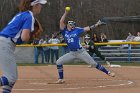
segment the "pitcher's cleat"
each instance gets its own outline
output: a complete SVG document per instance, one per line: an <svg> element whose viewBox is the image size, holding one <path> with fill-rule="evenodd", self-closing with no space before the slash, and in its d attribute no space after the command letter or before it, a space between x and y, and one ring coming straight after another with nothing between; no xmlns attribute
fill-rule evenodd
<svg viewBox="0 0 140 93"><path fill-rule="evenodd" d="M93 68L94 66L93 65L89 65L88 68Z"/></svg>
<svg viewBox="0 0 140 93"><path fill-rule="evenodd" d="M112 77L115 77L115 73L111 72L109 72L108 75Z"/></svg>
<svg viewBox="0 0 140 93"><path fill-rule="evenodd" d="M60 79L55 83L58 84L62 84L66 82L62 79Z"/></svg>
<svg viewBox="0 0 140 93"><path fill-rule="evenodd" d="M109 61L105 61L108 67L111 67L111 63Z"/></svg>
<svg viewBox="0 0 140 93"><path fill-rule="evenodd" d="M50 84L62 84L66 82L62 79L57 80L59 81L47 83Z"/></svg>
<svg viewBox="0 0 140 93"><path fill-rule="evenodd" d="M92 65L89 65L88 68L92 68Z"/></svg>

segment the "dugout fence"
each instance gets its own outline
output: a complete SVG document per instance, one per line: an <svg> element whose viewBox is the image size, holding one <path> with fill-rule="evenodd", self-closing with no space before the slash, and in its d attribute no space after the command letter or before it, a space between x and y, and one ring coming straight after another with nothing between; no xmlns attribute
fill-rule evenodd
<svg viewBox="0 0 140 93"><path fill-rule="evenodd" d="M108 60L112 62L140 62L140 42L110 42L106 43L95 43L95 45L100 46L99 48L99 52L100 50L103 56L104 55L107 59ZM39 46L45 47L48 46L57 46L61 47L62 46L66 46L66 44L48 44L36 45L28 44L25 44L21 45L15 45L17 46L15 51L17 63L34 63L34 47ZM94 54L94 59L97 61L101 61L102 63L102 60L98 57L95 55ZM124 47L123 48L120 46L124 45ZM62 50L58 51L61 52L61 51ZM40 58L39 59L40 61Z"/></svg>

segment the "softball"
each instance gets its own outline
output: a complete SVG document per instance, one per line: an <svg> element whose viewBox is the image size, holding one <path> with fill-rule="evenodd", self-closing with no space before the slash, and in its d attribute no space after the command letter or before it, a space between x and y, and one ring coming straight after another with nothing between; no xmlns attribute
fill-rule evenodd
<svg viewBox="0 0 140 93"><path fill-rule="evenodd" d="M67 11L70 11L70 7L65 7L66 12Z"/></svg>

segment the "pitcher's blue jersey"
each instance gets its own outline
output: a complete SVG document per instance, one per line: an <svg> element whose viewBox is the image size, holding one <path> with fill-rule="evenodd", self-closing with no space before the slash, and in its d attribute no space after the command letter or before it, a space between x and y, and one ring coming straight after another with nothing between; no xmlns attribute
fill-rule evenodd
<svg viewBox="0 0 140 93"><path fill-rule="evenodd" d="M21 40L21 34L23 29L29 29L30 31L34 31L34 19L33 15L31 11L27 11L19 13L8 23L8 24L0 33L0 35L3 35L10 38L17 44L20 44L24 42Z"/></svg>
<svg viewBox="0 0 140 93"><path fill-rule="evenodd" d="M76 50L81 48L82 46L80 42L80 34L84 32L84 29L79 27L77 27L75 28L70 31L67 30L67 28L64 28L63 32L62 30L62 34L67 44L69 49L72 50Z"/></svg>

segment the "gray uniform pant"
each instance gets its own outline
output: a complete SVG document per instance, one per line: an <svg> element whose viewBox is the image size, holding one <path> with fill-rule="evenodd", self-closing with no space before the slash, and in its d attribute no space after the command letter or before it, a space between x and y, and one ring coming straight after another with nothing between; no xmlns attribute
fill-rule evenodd
<svg viewBox="0 0 140 93"><path fill-rule="evenodd" d="M97 64L93 59L87 52L83 47L82 49L81 49L77 51L71 51L68 53L60 57L56 62L57 65L61 65L65 63L71 62L75 59L77 58L89 64L94 66L95 68Z"/></svg>
<svg viewBox="0 0 140 93"><path fill-rule="evenodd" d="M10 38L1 37L0 35L0 69L2 70L3 76L5 76L8 80L9 82L14 83L17 79L17 68L16 64L14 51L15 49L15 45L11 40Z"/></svg>

